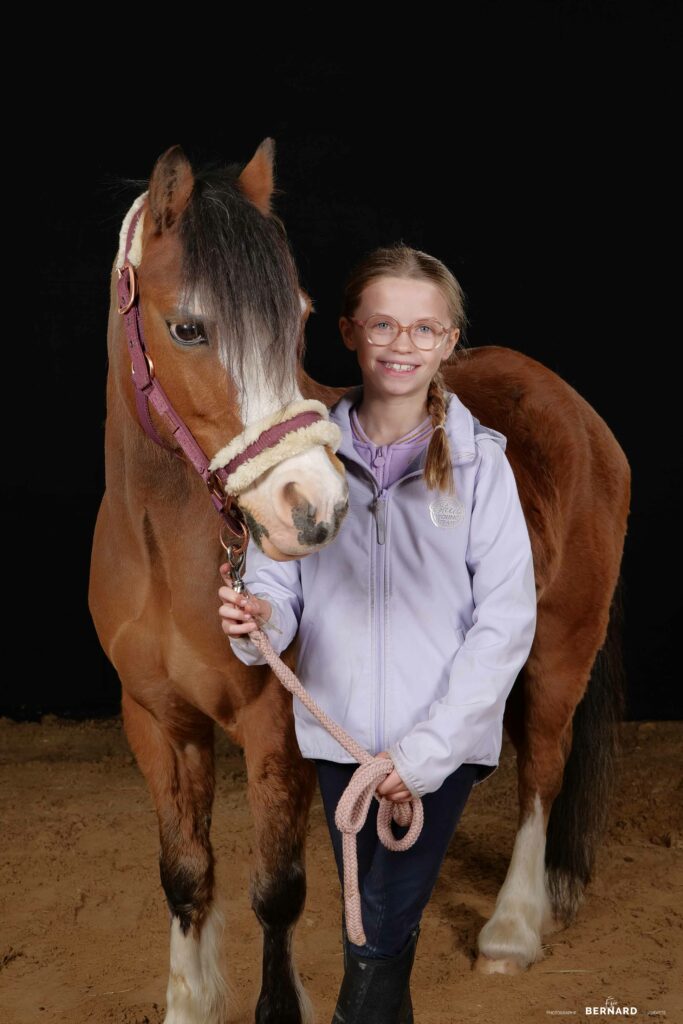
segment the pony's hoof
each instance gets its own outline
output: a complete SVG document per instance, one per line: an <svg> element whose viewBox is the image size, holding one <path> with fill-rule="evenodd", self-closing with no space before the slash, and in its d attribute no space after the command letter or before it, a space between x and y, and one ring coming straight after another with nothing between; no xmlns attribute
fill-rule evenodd
<svg viewBox="0 0 683 1024"><path fill-rule="evenodd" d="M473 965L473 970L479 973L489 975L498 973L508 975L517 975L522 973L527 970L529 965L522 964L514 958L510 957L498 959L493 959L480 952Z"/></svg>

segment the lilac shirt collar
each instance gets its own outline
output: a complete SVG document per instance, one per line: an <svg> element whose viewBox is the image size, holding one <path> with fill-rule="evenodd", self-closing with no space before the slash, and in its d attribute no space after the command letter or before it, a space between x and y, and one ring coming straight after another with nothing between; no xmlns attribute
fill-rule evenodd
<svg viewBox="0 0 683 1024"><path fill-rule="evenodd" d="M365 433L356 414L356 406L352 406L349 413L354 447L372 471L379 485L383 489L389 486L402 477L420 450L428 445L432 435L432 419L429 415L417 426L389 445L376 445Z"/></svg>

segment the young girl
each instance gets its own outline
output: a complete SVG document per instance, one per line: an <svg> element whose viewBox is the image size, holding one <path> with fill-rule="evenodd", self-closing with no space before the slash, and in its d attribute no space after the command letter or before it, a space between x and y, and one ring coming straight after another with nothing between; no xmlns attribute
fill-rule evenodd
<svg viewBox="0 0 683 1024"><path fill-rule="evenodd" d="M237 656L248 665L265 662L247 635L260 621L280 654L298 633L297 676L316 702L371 754L391 757L395 768L377 787L378 794L398 803L419 795L424 805L424 829L410 850L392 853L377 839L375 800L357 840L359 885L366 945L350 944L343 925L345 971L333 1022L387 1024L413 1021L409 984L422 915L471 789L491 774L499 762L505 701L530 651L536 627L536 598L531 545L503 434L482 425L445 384L440 364L451 363L465 323L462 289L452 274L438 259L400 244L372 252L355 267L347 280L339 325L345 346L357 353L364 383L347 391L329 413L343 433L337 456L345 463L350 508L334 542L303 560L272 562L250 540L244 579L253 596L247 599L226 586L220 588L222 625ZM342 841L334 820L337 803L358 765L297 699L293 698L296 733L303 756L314 760L343 893ZM399 839L408 829L392 823Z"/></svg>

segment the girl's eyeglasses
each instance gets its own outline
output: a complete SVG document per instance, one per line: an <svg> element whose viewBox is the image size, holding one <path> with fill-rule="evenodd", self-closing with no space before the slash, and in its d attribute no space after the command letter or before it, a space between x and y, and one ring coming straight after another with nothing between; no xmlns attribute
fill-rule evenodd
<svg viewBox="0 0 683 1024"><path fill-rule="evenodd" d="M440 346L448 334L448 328L435 319L431 318L421 319L410 325L402 325L393 317L380 314L373 314L364 321L360 321L354 317L348 317L352 322L364 328L368 341L372 344L380 347L390 345L402 331L408 332L413 344L419 349L426 351L434 350Z"/></svg>

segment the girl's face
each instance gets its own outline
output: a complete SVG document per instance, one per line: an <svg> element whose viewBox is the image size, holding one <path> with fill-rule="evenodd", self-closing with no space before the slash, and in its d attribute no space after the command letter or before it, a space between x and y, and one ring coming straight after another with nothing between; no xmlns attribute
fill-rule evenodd
<svg viewBox="0 0 683 1024"><path fill-rule="evenodd" d="M356 352L366 390L385 395L403 396L425 394L431 380L443 361L452 353L460 334L459 329L452 325L445 299L437 285L429 281L386 276L375 279L366 286L354 315L355 319L363 321L375 313L391 316L401 324L407 326L422 318L435 318L448 328L448 333L437 349L429 351L418 349L407 331L402 331L390 345L379 347L369 342L364 328L343 317L338 321L345 346ZM387 363L409 364L415 369L405 370L392 369Z"/></svg>

